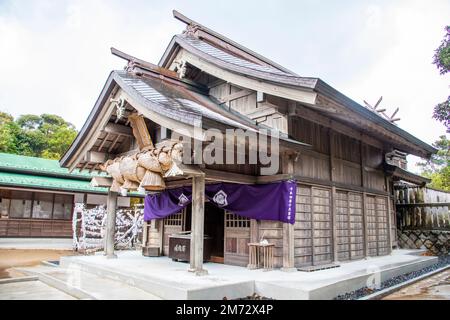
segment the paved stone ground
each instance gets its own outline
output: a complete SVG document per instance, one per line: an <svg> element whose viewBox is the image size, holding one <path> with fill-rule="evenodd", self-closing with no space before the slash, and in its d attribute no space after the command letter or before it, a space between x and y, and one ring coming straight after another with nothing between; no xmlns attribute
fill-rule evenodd
<svg viewBox="0 0 450 320"><path fill-rule="evenodd" d="M39 281L26 281L22 282L18 282L12 283L0 284L0 300L75 300L75 298L59 290L45 284Z"/></svg>
<svg viewBox="0 0 450 320"><path fill-rule="evenodd" d="M27 249L0 249L0 279L5 278L10 278L19 276L23 275L15 271L11 268L18 267L31 266L38 265L44 260L48 261L59 260L61 256L71 255L76 254L72 251L62 250L45 250L33 249L35 250Z"/></svg>
<svg viewBox="0 0 450 320"><path fill-rule="evenodd" d="M448 269L431 277L422 280L389 295L383 298L383 300L450 300L450 270Z"/></svg>
<svg viewBox="0 0 450 320"><path fill-rule="evenodd" d="M0 249L28 249L51 250L73 250L73 242L71 238L0 238Z"/></svg>
<svg viewBox="0 0 450 320"><path fill-rule="evenodd" d="M157 296L123 282L105 278L100 276L81 271L80 269L74 268L63 269L63 268L44 266L33 266L35 267L21 268L20 271L31 276L44 276L58 281L58 284L67 285L73 288L81 290L91 297L88 299L109 300L122 300L126 299L133 300L158 300L162 299ZM0 283L0 290L2 290L2 286ZM40 279L45 280L40 277ZM59 288L56 284L55 286Z"/></svg>

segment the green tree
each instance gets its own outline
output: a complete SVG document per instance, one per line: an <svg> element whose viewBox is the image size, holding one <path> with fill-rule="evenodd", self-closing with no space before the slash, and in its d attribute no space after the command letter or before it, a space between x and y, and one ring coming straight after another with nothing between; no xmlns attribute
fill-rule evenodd
<svg viewBox="0 0 450 320"><path fill-rule="evenodd" d="M444 134L432 145L439 151L431 157L427 162L418 163L418 165L422 167L422 174L427 177L433 181L429 184L430 187L447 191L450 191L450 141Z"/></svg>
<svg viewBox="0 0 450 320"><path fill-rule="evenodd" d="M446 34L440 45L436 50L433 58L433 62L438 69L441 75L443 75L450 72L450 25L445 27ZM450 95L446 101L438 104L434 107L433 118L443 123L446 127L448 132L450 133Z"/></svg>
<svg viewBox="0 0 450 320"><path fill-rule="evenodd" d="M442 190L450 191L450 142L444 134L432 145L438 149L438 152L426 162L418 164L422 167L422 174L432 179L430 186ZM438 69L441 75L447 74L450 70L450 26L446 26L445 29L446 33L439 47L435 51L433 62ZM450 133L450 95L446 101L438 104L434 107L433 114L433 118L443 123L446 127L448 133Z"/></svg>
<svg viewBox="0 0 450 320"><path fill-rule="evenodd" d="M433 58L433 62L437 67L441 75L445 74L450 71L450 26L446 26L445 29L446 34L440 45L435 51L434 57Z"/></svg>
<svg viewBox="0 0 450 320"><path fill-rule="evenodd" d="M14 118L9 114L4 112L0 112L0 152L17 153L17 135L20 130L19 126L14 122Z"/></svg>
<svg viewBox="0 0 450 320"><path fill-rule="evenodd" d="M0 113L0 151L4 152L55 159L59 159L68 148L74 139L77 133L74 126L59 116L50 114L35 115L29 114L20 116L15 122L11 115L4 113Z"/></svg>

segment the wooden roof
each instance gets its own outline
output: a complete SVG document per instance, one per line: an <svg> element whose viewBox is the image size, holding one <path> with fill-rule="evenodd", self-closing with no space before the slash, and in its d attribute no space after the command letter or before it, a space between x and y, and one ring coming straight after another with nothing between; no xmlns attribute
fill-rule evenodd
<svg viewBox="0 0 450 320"><path fill-rule="evenodd" d="M437 151L434 147L424 142L386 119L376 112L352 100L319 78L299 76L293 72L254 52L218 33L185 16L174 10L174 17L187 24L187 29L183 34L174 36L168 46L159 63L160 67L168 68L181 48L221 69L226 70L246 78L251 78L268 83L275 83L281 87L296 88L300 91L310 91L318 93L317 103L305 103L307 107L317 106L321 107L320 112L324 112L328 116L350 124L389 143L393 143L395 148L423 157L428 157ZM330 99L344 111L340 114L336 112L336 108L328 105L320 106L321 97L325 99ZM365 125L363 121L355 121L356 117L378 127L375 131Z"/></svg>
<svg viewBox="0 0 450 320"><path fill-rule="evenodd" d="M108 114L106 110L112 97L118 90L122 90L133 102L132 107L154 122L174 131L196 127L204 129L213 128L237 128L257 132L261 129L269 129L264 126L258 125L252 120L242 115L231 113L207 95L193 89L180 79L178 80L164 76L167 71L150 64L145 67L134 61L132 69L125 71L112 71L96 103L84 125L74 141L62 158L60 164L73 170L76 167L94 170L99 164L107 160L108 156L100 158L98 162L86 160L86 154L100 152L114 154L120 153L114 147L115 135L131 135L124 130L130 127L122 125L120 131L108 131L107 127L114 126L118 118L113 114ZM291 139L285 134L280 134L281 147L298 148L309 148L310 145ZM180 133L186 134L186 130ZM101 149L106 148L107 152ZM98 118L103 118L102 122ZM89 143L93 138L93 143Z"/></svg>
<svg viewBox="0 0 450 320"><path fill-rule="evenodd" d="M224 107L212 97L208 95L208 89L185 78L181 79L177 73L168 69L181 49L200 60L208 63L218 70L224 70L243 79L252 79L256 85L269 84L273 95L284 93L284 98L301 102L296 108L309 108L357 128L363 133L381 140L399 150L426 157L435 152L434 148L370 110L350 99L318 78L301 77L289 70L180 14L174 11L174 16L189 25L183 34L174 36L158 66L114 49L111 52L129 61L126 71L113 71L108 78L106 83L84 126L69 149L60 161L61 165L71 168L78 167L94 170L99 163L83 160L88 152L98 152L119 154L121 146L126 144L131 134L119 133L115 130L107 130L107 126L121 125L127 128L115 114L107 111L112 99L118 91L124 92L133 102L131 109L136 109L145 116L163 126L173 130L196 127L206 128L220 126L253 130L266 129L245 116ZM282 144L292 147L308 147L308 145L292 140L286 134L280 136ZM290 97L299 97L298 101ZM253 90L260 90L248 87Z"/></svg>

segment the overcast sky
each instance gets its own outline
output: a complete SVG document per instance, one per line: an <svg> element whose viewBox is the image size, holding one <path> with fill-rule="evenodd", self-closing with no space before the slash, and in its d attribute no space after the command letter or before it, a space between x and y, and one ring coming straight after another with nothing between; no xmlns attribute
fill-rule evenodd
<svg viewBox="0 0 450 320"><path fill-rule="evenodd" d="M444 34L444 26L450 23L450 1L446 0L315 1L311 0L285 1L276 0L268 1L175 1L91 0L87 1L65 0L0 0L0 110L14 115L52 113L60 115L80 129L94 104L111 70L124 68L124 61L112 56L109 50L111 46L156 64L172 36L184 30L184 25L172 17L171 9L176 9L193 19L304 76L319 77L359 103L364 99L373 103L383 95L382 105L391 112L399 106L400 126L430 144L446 131L443 125L431 119L433 106L449 96L449 76L441 76L432 62L432 57Z"/></svg>

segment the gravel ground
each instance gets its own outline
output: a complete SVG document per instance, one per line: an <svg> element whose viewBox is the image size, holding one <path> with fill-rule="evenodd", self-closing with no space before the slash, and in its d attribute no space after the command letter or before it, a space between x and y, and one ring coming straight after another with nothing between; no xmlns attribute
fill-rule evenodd
<svg viewBox="0 0 450 320"><path fill-rule="evenodd" d="M404 282L420 276L450 264L450 256L449 255L445 256L441 256L436 264L430 266L417 271L404 274L390 279L385 281L381 284L381 288L377 289L373 289L366 287L341 295L337 296L334 300L355 300L370 294Z"/></svg>

